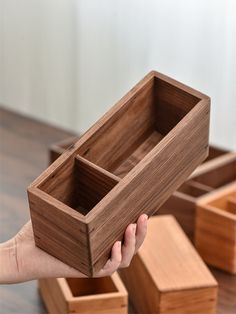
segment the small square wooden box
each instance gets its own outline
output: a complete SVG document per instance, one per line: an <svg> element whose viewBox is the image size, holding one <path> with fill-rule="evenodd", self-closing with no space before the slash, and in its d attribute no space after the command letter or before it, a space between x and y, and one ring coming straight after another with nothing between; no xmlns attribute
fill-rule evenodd
<svg viewBox="0 0 236 314"><path fill-rule="evenodd" d="M210 101L209 97L157 72L151 72L142 80L91 128L38 178L31 185L28 189L28 194L32 221L36 245L73 267L90 276L94 275L105 263L109 256L112 245L117 240L121 240L125 229L128 224L136 221L141 212L152 215L208 155L208 140Z"/></svg>
<svg viewBox="0 0 236 314"><path fill-rule="evenodd" d="M91 313L96 314L109 314L113 313L118 314L128 314L128 299L127 292L117 272L110 277L98 278L57 278L39 279L39 289L49 314L87 314Z"/></svg>
<svg viewBox="0 0 236 314"><path fill-rule="evenodd" d="M195 244L198 251L204 260L209 264L231 273L236 274L236 181L233 183L221 189L217 190L209 196L205 196L201 200L197 202L197 211L195 233Z"/></svg>

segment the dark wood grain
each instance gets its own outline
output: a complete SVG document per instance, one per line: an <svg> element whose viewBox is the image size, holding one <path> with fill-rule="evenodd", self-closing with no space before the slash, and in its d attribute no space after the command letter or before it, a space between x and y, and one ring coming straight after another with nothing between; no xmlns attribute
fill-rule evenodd
<svg viewBox="0 0 236 314"><path fill-rule="evenodd" d="M0 176L1 180L0 193L0 241L6 240L13 236L16 232L29 217L29 213L26 192L26 187L41 171L47 167L48 161L48 148L53 144L74 135L58 129L1 108L0 109ZM46 311L39 295L36 281L14 285L2 285L0 288L0 314L46 314ZM236 277L214 268L210 268L219 284L219 293L217 314L235 314L236 310ZM179 213L178 221L184 221L185 225L191 224L191 217L186 217L184 213L181 213L181 207L176 208L175 200L168 206L172 208L172 212ZM136 314L134 309L129 308L129 313ZM30 154L24 153L30 150Z"/></svg>
<svg viewBox="0 0 236 314"><path fill-rule="evenodd" d="M152 71L148 74L98 121L72 146L68 149L28 187L28 194L36 245L71 266L90 276L94 276L104 265L109 257L112 246L115 241L121 240L128 224L136 221L141 214L152 215L189 176L195 169L208 155L208 145L210 98L203 94L175 80L157 72ZM78 225L84 224L87 231L87 241L81 242L80 234L72 237L70 233L70 216L78 220ZM67 226L62 239L61 226L60 222L49 221L44 214L45 219L39 219L40 212L50 211L60 217L63 212L63 218ZM121 179L117 184L109 184L109 189L104 190L104 170L114 175L119 175ZM90 166L89 175L84 174L89 169L83 166L84 162L80 162L81 176L78 167L78 155L92 163L97 169ZM77 257L77 251L83 258L83 264ZM47 244L49 232L51 236L51 243ZM101 175L103 184L98 184ZM109 183L111 175L106 174ZM77 241L78 247L73 246Z"/></svg>

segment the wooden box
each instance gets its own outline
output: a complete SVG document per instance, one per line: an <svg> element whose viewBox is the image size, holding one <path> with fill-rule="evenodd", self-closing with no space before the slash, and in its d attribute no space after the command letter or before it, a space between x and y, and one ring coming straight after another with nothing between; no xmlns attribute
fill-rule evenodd
<svg viewBox="0 0 236 314"><path fill-rule="evenodd" d="M196 228L195 231L195 245L203 259L209 264L231 273L236 274L236 181L235 182L201 199L197 204ZM235 164L235 171L236 169L236 162Z"/></svg>
<svg viewBox="0 0 236 314"><path fill-rule="evenodd" d="M89 313L98 314L128 314L128 301L127 292L117 273L114 273L111 277L95 278L57 278L39 279L39 289L49 314L91 314Z"/></svg>
<svg viewBox="0 0 236 314"><path fill-rule="evenodd" d="M36 245L73 267L92 277L103 266L109 257L111 248L114 242L122 239L124 231L128 224L136 221L141 212L152 215L185 180L200 163L208 156L209 106L210 101L208 97L176 81L156 72L151 72L142 80L72 146L32 183L28 190L29 203Z"/></svg>
<svg viewBox="0 0 236 314"><path fill-rule="evenodd" d="M236 153L230 152L232 153L226 153L199 166L195 172L191 175L190 179L180 186L161 208L158 212L158 214L170 214L174 215L187 235L192 241L194 238L195 221L196 211L196 204L203 196L210 194L219 188L230 183L236 179Z"/></svg>
<svg viewBox="0 0 236 314"><path fill-rule="evenodd" d="M134 257L129 268L123 269L120 272L121 277L127 289L132 302L136 309L135 313L168 314L212 314L216 312L217 290L217 283L192 245L173 216L162 216L150 217L147 236L143 245L139 251Z"/></svg>

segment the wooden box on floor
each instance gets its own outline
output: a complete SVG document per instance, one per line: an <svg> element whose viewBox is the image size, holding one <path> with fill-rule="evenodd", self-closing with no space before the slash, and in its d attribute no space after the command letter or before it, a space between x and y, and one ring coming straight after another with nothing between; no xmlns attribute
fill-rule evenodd
<svg viewBox="0 0 236 314"><path fill-rule="evenodd" d="M179 225L173 216L163 216L150 217L148 228L148 233L144 243L138 253L134 257L129 268L123 269L120 272L121 277L127 289L132 302L136 309L135 313L146 314L211 314L216 313L217 289L217 283L189 240L187 238Z"/></svg>
<svg viewBox="0 0 236 314"><path fill-rule="evenodd" d="M216 191L210 195L203 198L197 203L196 230L195 231L195 245L204 260L209 264L231 273L236 274L236 180L234 183ZM235 165L235 171L236 169L236 163Z"/></svg>
<svg viewBox="0 0 236 314"><path fill-rule="evenodd" d="M229 184L236 179L236 153L228 152L199 166L195 172L191 175L190 179L180 186L161 208L158 212L158 214L170 214L174 215L187 235L192 240L194 239L194 235L196 211L196 203L203 197L210 194L225 185Z"/></svg>
<svg viewBox="0 0 236 314"><path fill-rule="evenodd" d="M111 248L116 240L121 240L125 229L129 223L135 222L141 213L152 215L189 176L192 172L208 155L209 105L210 101L208 97L176 81L156 72L151 72L142 80L69 149L59 158L38 178L34 181L28 189L29 202L36 245L59 259L89 276L93 276L105 263L109 256Z"/></svg>
<svg viewBox="0 0 236 314"><path fill-rule="evenodd" d="M49 314L91 314L89 313L98 314L128 314L128 301L127 292L117 272L110 277L98 278L57 278L39 279L39 289Z"/></svg>

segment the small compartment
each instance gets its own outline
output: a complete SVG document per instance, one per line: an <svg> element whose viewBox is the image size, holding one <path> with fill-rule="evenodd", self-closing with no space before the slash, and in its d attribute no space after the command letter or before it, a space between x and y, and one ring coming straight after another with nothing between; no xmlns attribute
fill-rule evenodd
<svg viewBox="0 0 236 314"><path fill-rule="evenodd" d="M181 185L181 186L178 190L178 191L191 196L195 198L199 197L211 191L213 189L209 187L204 185L197 182L192 181L188 181Z"/></svg>
<svg viewBox="0 0 236 314"><path fill-rule="evenodd" d="M104 277L102 278L68 278L66 280L68 285L73 296L73 297L77 297L93 295L111 293L118 292L117 288L111 278L112 277Z"/></svg>
<svg viewBox="0 0 236 314"><path fill-rule="evenodd" d="M200 100L199 98L174 85L167 82L157 77L153 78L141 86L141 87L127 102L125 99L123 104L107 121L104 126L81 146L78 152L79 154L93 163L122 178L148 154L181 120Z"/></svg>
<svg viewBox="0 0 236 314"><path fill-rule="evenodd" d="M106 196L119 181L114 175L90 163L89 161L85 160L79 156L70 160L70 162L65 164L55 173L39 186L39 188L51 196L77 211L83 215L85 215L105 196Z"/></svg>
<svg viewBox="0 0 236 314"><path fill-rule="evenodd" d="M212 169L202 174L198 175L193 179L198 182L206 185L211 187L215 189L232 182L236 179L236 155L228 162L224 163L220 165L217 165Z"/></svg>

